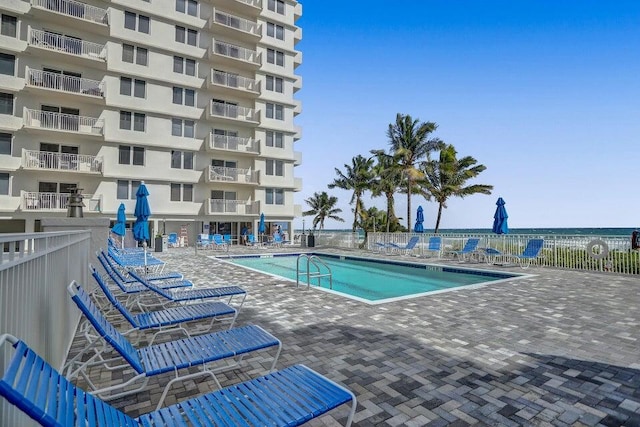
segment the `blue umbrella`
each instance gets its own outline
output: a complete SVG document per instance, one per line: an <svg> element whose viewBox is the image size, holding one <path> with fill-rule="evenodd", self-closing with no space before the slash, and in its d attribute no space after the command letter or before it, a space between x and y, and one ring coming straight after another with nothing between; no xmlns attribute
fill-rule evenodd
<svg viewBox="0 0 640 427"><path fill-rule="evenodd" d="M148 223L148 219L151 213L147 198L149 193L143 181L141 183L136 193L136 203L134 213L136 220L133 226L133 237L139 242L145 242L150 239Z"/></svg>
<svg viewBox="0 0 640 427"><path fill-rule="evenodd" d="M124 203L121 203L118 210L117 215L116 222L110 231L113 233L120 236L124 236L126 232L126 220L125 207Z"/></svg>
<svg viewBox="0 0 640 427"><path fill-rule="evenodd" d="M496 203L497 207L496 211L494 215L494 221L492 231L497 234L508 234L509 231L507 222L508 216L505 207L504 208L505 202L500 196Z"/></svg>
<svg viewBox="0 0 640 427"><path fill-rule="evenodd" d="M265 220L264 213L261 213L260 218L260 220L258 228L258 233L260 234L264 234L265 232Z"/></svg>
<svg viewBox="0 0 640 427"><path fill-rule="evenodd" d="M417 210L416 221L414 228L414 232L419 233L423 233L424 231L423 227L424 217L423 210L422 206L419 206Z"/></svg>

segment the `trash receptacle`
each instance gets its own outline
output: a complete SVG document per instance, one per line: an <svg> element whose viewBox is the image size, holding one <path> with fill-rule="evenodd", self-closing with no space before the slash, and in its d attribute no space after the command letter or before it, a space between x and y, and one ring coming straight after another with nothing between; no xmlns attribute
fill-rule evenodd
<svg viewBox="0 0 640 427"><path fill-rule="evenodd" d="M315 236L312 234L311 234L307 236L307 247L314 247L315 245Z"/></svg>
<svg viewBox="0 0 640 427"><path fill-rule="evenodd" d="M300 246L303 247L307 247L307 235L303 233L300 237Z"/></svg>
<svg viewBox="0 0 640 427"><path fill-rule="evenodd" d="M162 252L163 250L163 238L160 236L156 236L154 240L154 246L155 252Z"/></svg>
<svg viewBox="0 0 640 427"><path fill-rule="evenodd" d="M168 249L168 237L167 235L163 235L162 238L162 249L163 251L167 251Z"/></svg>

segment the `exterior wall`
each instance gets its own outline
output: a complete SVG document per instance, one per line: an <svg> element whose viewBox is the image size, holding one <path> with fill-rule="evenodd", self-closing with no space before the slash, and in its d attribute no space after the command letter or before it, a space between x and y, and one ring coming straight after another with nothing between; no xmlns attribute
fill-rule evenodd
<svg viewBox="0 0 640 427"><path fill-rule="evenodd" d="M293 124L302 107L294 95L301 87L301 78L294 73L302 58L295 47L301 38L302 31L295 24L303 9L295 0L284 0L284 14L269 10L268 0L199 0L196 17L176 10L176 0L133 2L122 0L78 2L74 0L6 0L0 3L0 13L17 18L16 36L0 35L0 53L15 56L14 75L0 74L0 92L14 95L12 114L0 114L0 133L12 134L11 154L0 154L0 173L9 174L9 194L0 194L0 218L24 220L26 230L33 230L40 218L66 216L64 185L78 185L85 195L85 216L115 219L119 204L124 202L129 218L133 218L134 197L117 198L118 181L145 181L150 192L154 229L179 232L179 224L190 224L191 240L210 222L257 224L261 211L268 220L290 224L301 209L293 203L293 192L301 190L301 181L295 177L295 166L300 164L301 154L293 150L301 130ZM144 148L143 165L119 164L120 146ZM149 34L125 28L125 12L136 13L136 28L139 14L150 18ZM132 128L135 114L144 115L144 131L121 129L121 112L132 113ZM140 51L135 51L133 63L123 61L123 43L147 50L147 65L135 63ZM144 96L121 93L121 77L137 80L144 81ZM172 168L172 152L176 150L193 154L193 169ZM192 201L171 201L171 183L194 188ZM175 56L196 62L194 76L173 71ZM174 87L195 92L194 105L179 104L173 103ZM174 119L195 123L193 136L173 136ZM176 27L197 31L195 46L176 41ZM283 176L266 175L267 160L283 161ZM265 191L284 191L284 204L266 204ZM281 133L283 147L266 146L267 132ZM282 118L267 118L267 104L283 107ZM267 89L267 77L282 80L282 92ZM42 199L43 183L56 183L56 191ZM268 56L274 51L285 59L282 65L269 63ZM43 152L42 144L57 145L60 155ZM214 194L235 195L235 200L211 201ZM284 40L269 35L270 24L276 25ZM218 41L237 46L220 54ZM229 140L212 135L214 130L228 132ZM239 59L244 49L253 56ZM72 8L51 10L64 3ZM237 135L242 144L235 145ZM47 70L62 72L66 77Z"/></svg>

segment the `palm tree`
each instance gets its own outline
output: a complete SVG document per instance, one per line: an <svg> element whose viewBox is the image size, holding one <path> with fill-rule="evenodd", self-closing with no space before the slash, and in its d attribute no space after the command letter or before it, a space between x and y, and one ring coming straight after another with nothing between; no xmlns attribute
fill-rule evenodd
<svg viewBox="0 0 640 427"><path fill-rule="evenodd" d="M395 232L401 228L399 221L395 214L395 205L394 194L402 180L402 170L393 156L385 154L383 150L372 150L371 153L375 155L377 161L372 170L374 177L372 181L371 189L373 197L385 196L387 201L386 214L386 232Z"/></svg>
<svg viewBox="0 0 640 427"><path fill-rule="evenodd" d="M469 155L457 160L457 152L453 145L446 145L441 149L438 161L430 159L422 164L422 170L423 178L417 182L422 189L421 193L428 201L432 197L438 202L439 208L434 232L438 232L443 208L447 208L446 201L452 197L462 197L478 193L485 194L490 194L494 186L479 184L464 186L468 180L476 177L487 168L483 165L476 165L477 160Z"/></svg>
<svg viewBox="0 0 640 427"><path fill-rule="evenodd" d="M385 224L388 224L388 219L385 212L379 210L375 207L371 207L371 208L361 211L359 225L364 231L364 241L359 245L360 249L366 247L368 238L368 232L371 231L379 230L384 227Z"/></svg>
<svg viewBox="0 0 640 427"><path fill-rule="evenodd" d="M335 167L335 171L338 176L332 183L327 186L331 189L336 188L347 190L353 190L353 192L350 204L355 204L354 213L354 219L351 231L356 232L357 223L360 213L363 209L362 199L363 193L370 188L372 179L372 171L373 159L363 157L361 154L352 159L352 165L344 165L345 171L344 173Z"/></svg>
<svg viewBox="0 0 640 427"><path fill-rule="evenodd" d="M308 216L315 215L312 223L314 231L318 225L321 231L324 227L324 223L325 219L332 219L341 222L345 220L337 215L343 211L335 206L338 200L336 196L330 196L325 192L318 193L316 191L313 196L304 201L312 208L310 210L303 212L303 216Z"/></svg>
<svg viewBox="0 0 640 427"><path fill-rule="evenodd" d="M411 229L411 197L414 186L416 180L421 177L421 173L417 168L420 160L425 158L430 152L435 151L441 148L443 142L436 138L429 139L430 134L436 130L437 126L434 122L419 122L419 120L415 120L409 115L405 115L398 113L396 117L395 123L390 124L387 133L389 140L392 154L396 156L406 178L404 189L407 195L407 229Z"/></svg>

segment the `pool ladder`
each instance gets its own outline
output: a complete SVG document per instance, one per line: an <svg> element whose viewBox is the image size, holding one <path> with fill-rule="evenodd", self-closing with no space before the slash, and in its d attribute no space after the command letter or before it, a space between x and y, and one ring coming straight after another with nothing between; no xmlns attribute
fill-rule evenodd
<svg viewBox="0 0 640 427"><path fill-rule="evenodd" d="M329 289L332 289L332 272L328 265L315 255L300 254L297 258L296 269L296 287L299 287L301 273L306 274L307 280L307 289L309 289L311 280L317 278L318 280L318 286L320 286L322 277L329 277L330 285ZM302 259L306 259L306 273L300 270L300 262ZM317 271L311 272L310 268L312 265ZM321 270L321 266L325 268L327 272L323 273Z"/></svg>

